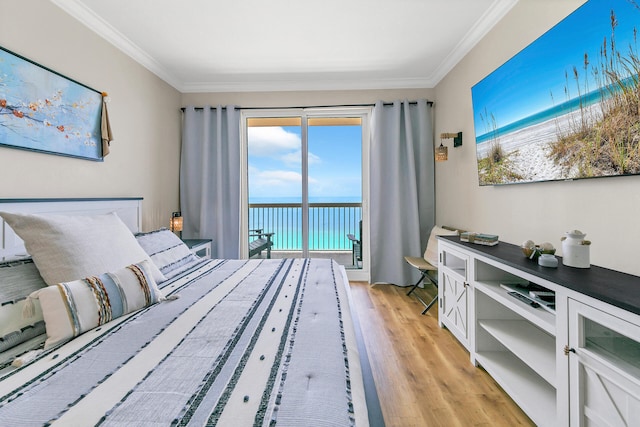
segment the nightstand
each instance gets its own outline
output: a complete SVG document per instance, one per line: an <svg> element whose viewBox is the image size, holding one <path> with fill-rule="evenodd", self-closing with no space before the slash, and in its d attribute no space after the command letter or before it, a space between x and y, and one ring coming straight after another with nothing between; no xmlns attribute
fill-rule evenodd
<svg viewBox="0 0 640 427"><path fill-rule="evenodd" d="M182 239L186 246L195 254L201 258L206 259L210 259L211 257L212 239Z"/></svg>

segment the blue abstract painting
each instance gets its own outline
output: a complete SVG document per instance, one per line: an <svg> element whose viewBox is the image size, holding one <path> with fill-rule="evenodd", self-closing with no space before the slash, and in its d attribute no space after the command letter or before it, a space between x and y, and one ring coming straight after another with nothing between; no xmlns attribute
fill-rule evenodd
<svg viewBox="0 0 640 427"><path fill-rule="evenodd" d="M488 185L640 174L640 59L638 53L638 26L640 22L640 4L635 0L590 0L496 70L472 87L472 95L479 185Z"/></svg>
<svg viewBox="0 0 640 427"><path fill-rule="evenodd" d="M0 146L4 146L92 160L102 160L101 123L102 93L76 82L0 47Z"/></svg>

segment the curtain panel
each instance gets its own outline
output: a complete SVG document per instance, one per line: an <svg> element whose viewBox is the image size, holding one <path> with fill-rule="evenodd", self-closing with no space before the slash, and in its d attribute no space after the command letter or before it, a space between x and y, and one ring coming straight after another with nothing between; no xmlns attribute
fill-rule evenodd
<svg viewBox="0 0 640 427"><path fill-rule="evenodd" d="M370 223L371 283L390 283L402 286L410 285L418 279L417 271L404 261L404 256L422 256L426 247L429 232L435 223L435 207L434 148L431 106L425 99L414 103L397 101L386 105L380 101L375 104L372 116L370 167Z"/></svg>
<svg viewBox="0 0 640 427"><path fill-rule="evenodd" d="M240 254L240 111L233 106L196 108L191 106L184 109L180 175L180 201L183 218L183 237L188 238L212 238L212 257L238 259Z"/></svg>

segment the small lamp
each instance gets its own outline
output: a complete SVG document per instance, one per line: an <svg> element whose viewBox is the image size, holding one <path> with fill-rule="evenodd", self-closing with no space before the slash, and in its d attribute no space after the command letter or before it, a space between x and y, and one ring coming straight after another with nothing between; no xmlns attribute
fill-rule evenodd
<svg viewBox="0 0 640 427"><path fill-rule="evenodd" d="M462 131L457 133L440 133L441 142L440 146L436 148L435 153L435 161L444 161L448 160L448 148L442 144L442 139L454 139L453 147L458 147L462 145Z"/></svg>
<svg viewBox="0 0 640 427"><path fill-rule="evenodd" d="M173 212L172 215L170 222L170 230L174 232L178 232L180 238L181 236L182 238L183 223L183 219L181 215L181 212L177 211L179 212Z"/></svg>
<svg viewBox="0 0 640 427"><path fill-rule="evenodd" d="M435 160L438 162L447 161L448 159L448 148L443 145L441 140L441 142L440 146L436 148L435 153Z"/></svg>

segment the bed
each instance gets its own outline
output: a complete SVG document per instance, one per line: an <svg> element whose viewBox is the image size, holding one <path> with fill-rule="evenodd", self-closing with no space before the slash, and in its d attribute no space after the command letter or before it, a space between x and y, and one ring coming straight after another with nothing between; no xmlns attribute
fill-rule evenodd
<svg viewBox="0 0 640 427"><path fill-rule="evenodd" d="M348 282L344 269L331 260L311 259L254 260L200 259L189 251L171 231L163 229L140 234L141 198L125 199L51 200L1 200L0 269L0 316L19 324L0 338L0 420L7 426L51 426L203 426L375 426L384 425L357 319L351 308ZM121 244L110 223L124 224L129 235L123 237L131 247ZM124 265L125 257L108 266L101 263L127 253L137 261ZM98 251L94 265L87 261L90 270L80 270L94 249ZM79 236L90 236L91 244L81 240L66 248ZM142 248L146 258L138 260Z"/></svg>

